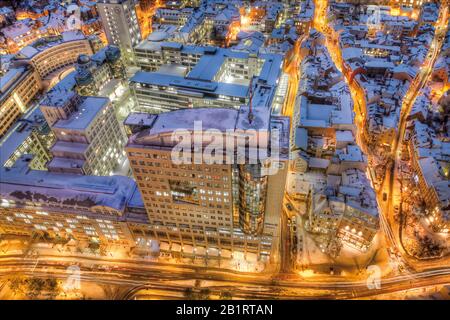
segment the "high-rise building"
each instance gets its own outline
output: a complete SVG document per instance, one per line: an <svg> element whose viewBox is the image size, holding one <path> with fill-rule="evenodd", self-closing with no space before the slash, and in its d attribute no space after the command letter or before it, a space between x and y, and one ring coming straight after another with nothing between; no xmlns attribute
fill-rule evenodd
<svg viewBox="0 0 450 320"><path fill-rule="evenodd" d="M249 107L242 107L238 110L229 108L208 108L186 109L163 113L149 117L145 114L133 115L125 122L133 127L126 149L132 170L141 192L152 230L151 236L159 240L162 248L167 246L183 255L198 254L205 251L208 256L226 258L243 256L247 259L267 261L278 248L278 228L285 181L287 169L289 137L289 121L288 117L272 116L267 108L257 108L250 114ZM187 144L185 156L192 157L193 161L177 163L173 151L177 146L173 139L182 127L188 134L182 138L202 139L211 142L211 132L214 132L216 142L222 139L227 141L212 153L215 160L214 164L206 161L205 155L212 146L201 142L191 150L191 143ZM270 157L259 156L256 158L251 157L250 150L271 151ZM258 140L260 144L254 145L246 142L245 137ZM245 149L246 161L239 161L240 150ZM275 154L275 150L280 150L278 158ZM137 130L139 123L144 129ZM203 159L194 160L203 154ZM278 168L273 173L269 168ZM280 133L277 141L275 132ZM274 141L280 145L277 149Z"/></svg>
<svg viewBox="0 0 450 320"><path fill-rule="evenodd" d="M134 0L100 0L97 4L98 9L106 35L109 44L113 44L119 46L123 52L126 60L133 61L133 47L139 43L141 39L141 34L135 7L136 5Z"/></svg>
<svg viewBox="0 0 450 320"><path fill-rule="evenodd" d="M91 175L111 175L124 158L123 148L126 141L125 134L115 115L113 107L109 99L104 97L82 96L72 91L52 90L47 95L41 106L43 114L56 137L56 141L50 150L53 158L48 165L49 171Z"/></svg>

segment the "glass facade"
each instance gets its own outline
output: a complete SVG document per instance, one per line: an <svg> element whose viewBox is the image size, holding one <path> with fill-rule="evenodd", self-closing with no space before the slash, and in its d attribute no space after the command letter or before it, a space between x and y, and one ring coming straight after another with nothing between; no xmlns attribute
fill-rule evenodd
<svg viewBox="0 0 450 320"><path fill-rule="evenodd" d="M245 164L243 165L239 165L239 223L242 230L247 234L258 235L263 231L265 207L267 192L267 176L262 174L262 164Z"/></svg>

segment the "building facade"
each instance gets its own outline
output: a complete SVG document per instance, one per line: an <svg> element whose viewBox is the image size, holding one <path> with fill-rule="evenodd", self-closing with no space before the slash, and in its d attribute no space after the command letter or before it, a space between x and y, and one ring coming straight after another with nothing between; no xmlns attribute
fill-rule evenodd
<svg viewBox="0 0 450 320"><path fill-rule="evenodd" d="M5 75L0 78L0 137L4 136L5 134L22 114L27 111L33 98L38 94L41 89L41 81L38 73L31 67L24 66L23 67L13 68L8 71Z"/></svg>
<svg viewBox="0 0 450 320"><path fill-rule="evenodd" d="M133 61L133 47L139 43L141 39L141 33L136 12L134 0L102 0L97 2L98 11L100 15L106 35L109 44L117 45L121 49L125 59L128 61Z"/></svg>
<svg viewBox="0 0 450 320"><path fill-rule="evenodd" d="M206 252L210 257L232 258L243 257L248 260L257 260L268 261L278 249L278 240L280 212L287 167L285 158L275 161L279 169L275 175L267 175L268 160L251 164L231 164L225 161L224 145L216 155L221 159L212 165L206 162L177 164L173 161L172 151L175 146L171 136L178 129L187 128L191 135L195 121L202 121L203 130L199 134L205 136L209 130L218 130L218 139L226 136L225 131L231 130L231 139L237 139L239 133L243 134L249 109L244 107L240 111L227 108L200 108L192 110L180 110L159 114L150 120L143 114L146 128L132 135L126 148L135 179L141 192L150 223L153 229L151 234L161 242L161 246L167 246L183 255L190 255L196 252ZM267 110L256 112L253 129L263 129L261 139L267 139L274 128L281 129L282 150L286 151L285 147L288 142L289 120L283 117L272 117ZM199 155L198 151L194 152L189 145L188 155L194 157ZM220 123L214 124L209 119L220 119ZM204 145L199 153L208 149ZM233 148L231 157L236 156Z"/></svg>
<svg viewBox="0 0 450 320"><path fill-rule="evenodd" d="M58 71L71 66L76 62L79 55L84 54L91 55L92 51L89 40L80 32L76 31L68 31L61 34L62 35L42 38L30 45L22 49L17 55L15 59L17 64L20 65L29 64L33 66L41 78L41 80Z"/></svg>
<svg viewBox="0 0 450 320"><path fill-rule="evenodd" d="M450 160L448 149L448 142L436 136L435 132L428 125L417 120L413 121L412 133L408 143L408 150L415 181L426 208L426 216L430 223L431 228L436 232L449 233L450 227L450 212L449 208L450 190L449 184Z"/></svg>
<svg viewBox="0 0 450 320"><path fill-rule="evenodd" d="M280 54L257 54L241 51L216 47L187 46L174 42L143 42L135 49L137 63L144 71L138 72L130 80L130 87L139 105L139 111L148 112L157 112L175 110L181 108L187 108L208 106L215 107L230 107L237 108L243 104L247 104L253 91L254 106L273 108L281 108L285 98L285 94L276 88L283 74L282 70L283 58Z"/></svg>
<svg viewBox="0 0 450 320"><path fill-rule="evenodd" d="M76 67L76 73L75 78L77 86L77 90L80 95L95 95L103 89L111 80L116 79L122 82L125 78L125 68L122 62L120 49L115 46L107 46L91 56L85 55L80 55L77 60Z"/></svg>
<svg viewBox="0 0 450 320"><path fill-rule="evenodd" d="M54 141L54 136L44 118L39 108L37 108L23 116L15 125L8 134L0 142L0 166L11 167L24 155L32 155L33 157L29 163L29 168L36 170L47 170L46 164L51 160L50 148Z"/></svg>
<svg viewBox="0 0 450 320"><path fill-rule="evenodd" d="M126 141L125 134L116 117L112 104L108 98L88 96L81 96L72 91L51 90L40 107L56 138L56 142L51 149L52 159L47 168L53 172L61 172L90 175L112 175L115 169L121 164L124 157L123 147Z"/></svg>
<svg viewBox="0 0 450 320"><path fill-rule="evenodd" d="M113 245L118 245L132 248L136 246L136 241L127 223L133 224L134 228L145 226L148 222L145 215L140 213L139 208L143 205L134 180L122 176L104 177L54 173L55 172L31 170L28 165L31 157L22 157L10 168L1 168L0 188L1 192L0 215L0 236L5 237L9 236L33 242L44 242L56 244L74 244L80 248L98 249L102 246ZM133 213L128 218L128 211Z"/></svg>

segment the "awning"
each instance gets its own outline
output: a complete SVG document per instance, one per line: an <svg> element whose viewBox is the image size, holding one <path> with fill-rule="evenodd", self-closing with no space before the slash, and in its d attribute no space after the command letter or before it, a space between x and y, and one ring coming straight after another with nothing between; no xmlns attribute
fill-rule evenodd
<svg viewBox="0 0 450 320"><path fill-rule="evenodd" d="M171 248L173 252L174 251L179 252L181 251L181 245L176 243L173 243Z"/></svg>
<svg viewBox="0 0 450 320"><path fill-rule="evenodd" d="M231 251L229 250L223 249L225 250L221 250L221 254L220 252L221 257L226 258L231 258Z"/></svg>
<svg viewBox="0 0 450 320"><path fill-rule="evenodd" d="M165 242L161 242L160 247L161 250L166 251L170 251L170 247L169 243Z"/></svg>
<svg viewBox="0 0 450 320"><path fill-rule="evenodd" d="M219 254L219 250L216 248L208 248L207 252L209 256L218 256Z"/></svg>
<svg viewBox="0 0 450 320"><path fill-rule="evenodd" d="M184 245L182 248L183 252L185 253L192 254L193 252L193 247L190 245Z"/></svg>
<svg viewBox="0 0 450 320"><path fill-rule="evenodd" d="M257 255L254 253L247 253L246 256L246 260L250 262L256 262L257 260Z"/></svg>
<svg viewBox="0 0 450 320"><path fill-rule="evenodd" d="M204 247L195 247L194 249L194 253L197 255L205 255L206 251Z"/></svg>

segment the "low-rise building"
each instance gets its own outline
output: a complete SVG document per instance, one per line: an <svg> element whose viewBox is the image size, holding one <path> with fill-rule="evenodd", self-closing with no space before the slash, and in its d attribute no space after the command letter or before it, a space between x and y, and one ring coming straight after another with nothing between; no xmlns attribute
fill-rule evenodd
<svg viewBox="0 0 450 320"><path fill-rule="evenodd" d="M4 47L5 53L10 53L14 54L18 52L18 51L34 42L47 34L43 33L39 27L33 23L35 22L28 20L15 21L12 25L2 28L2 32L5 38L5 42L6 46Z"/></svg>
<svg viewBox="0 0 450 320"><path fill-rule="evenodd" d="M314 3L312 0L301 1L300 9L298 14L294 19L297 32L300 35L308 34L312 25L314 17L314 12L315 8Z"/></svg>
<svg viewBox="0 0 450 320"><path fill-rule="evenodd" d="M43 79L56 72L72 66L77 60L78 56L82 54L91 55L92 51L89 41L80 31L67 31L60 35L42 38L36 41L32 44L25 47L16 55L15 59L17 65L24 65L28 64L33 66L41 78Z"/></svg>
<svg viewBox="0 0 450 320"><path fill-rule="evenodd" d="M81 248L99 249L100 246L119 245L132 248L138 244L138 237L134 237L133 231L143 229L149 223L145 215L138 209L142 207L142 202L134 180L121 176L104 177L64 174L45 171L31 170L28 165L31 157L22 157L10 168L0 168L0 236L11 236L28 241L46 242L57 244L67 244L72 240Z"/></svg>
<svg viewBox="0 0 450 320"><path fill-rule="evenodd" d="M323 45L316 31L312 30L304 46L305 52L312 54L306 56L301 65L299 88L293 114L293 140L291 146L291 163L287 187L289 198L305 208L307 221L305 226L308 231L316 235L319 247L325 252L335 257L339 255L344 245L362 252L368 251L379 229L378 210L375 193L366 175L367 167L367 158L356 143L355 136L357 132L354 119L353 104L349 89L333 62L327 50ZM358 56L360 52L354 53L346 51L346 56Z"/></svg>
<svg viewBox="0 0 450 320"><path fill-rule="evenodd" d="M439 232L448 233L450 229L450 211L449 207L450 191L449 179L450 165L450 143L443 138L442 139L437 136L433 128L418 120L414 120L411 135L409 139L408 148L414 174L414 178L426 207L426 215L434 232Z"/></svg>
<svg viewBox="0 0 450 320"><path fill-rule="evenodd" d="M237 108L241 105L248 103L251 91L253 92L255 106L279 107L284 103L285 92L276 91L277 85L282 74L283 56L278 54L254 54L244 51L214 47L187 46L173 42L144 42L135 48L137 63L145 70L151 70L152 72L139 72L130 79L130 86L139 104L140 111L150 111L157 112L202 106L232 107ZM248 88L251 82L252 89Z"/></svg>
<svg viewBox="0 0 450 320"><path fill-rule="evenodd" d="M369 181L362 171L355 169L348 169L339 176L335 175L327 175L328 184L324 193L312 193L308 200L309 227L311 231L326 234L329 238L327 246L330 252L339 252L340 247L344 244L360 251L365 252L370 248L372 241L379 229L379 223L375 192L371 189Z"/></svg>

